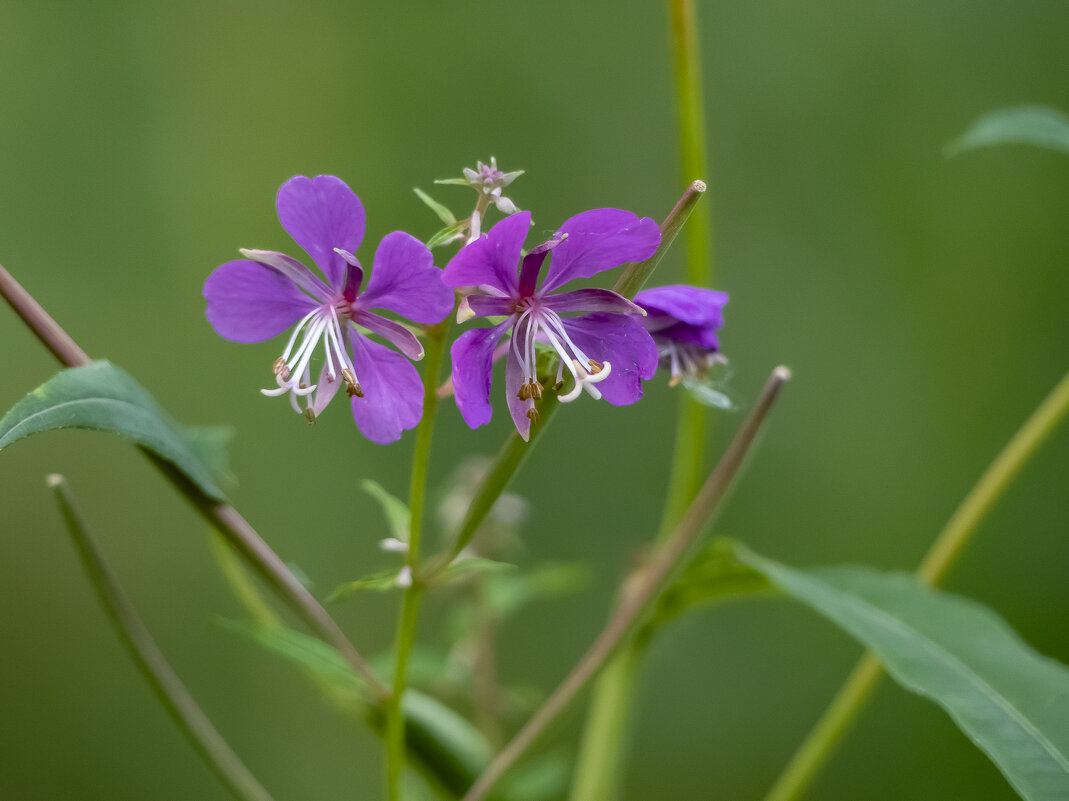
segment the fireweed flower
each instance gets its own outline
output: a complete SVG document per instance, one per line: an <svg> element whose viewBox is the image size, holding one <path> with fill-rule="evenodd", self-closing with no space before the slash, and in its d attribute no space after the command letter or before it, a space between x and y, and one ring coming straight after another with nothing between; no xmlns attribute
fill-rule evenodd
<svg viewBox="0 0 1069 801"><path fill-rule="evenodd" d="M670 372L670 385L675 386L681 382L702 401L717 406L731 406L730 399L708 386L706 379L710 368L715 364L726 361L720 353L716 331L723 325L723 308L728 301L728 293L685 285L673 285L643 290L636 295L635 302L648 313L642 322L653 337L658 349L660 367Z"/></svg>
<svg viewBox="0 0 1069 801"><path fill-rule="evenodd" d="M421 419L423 391L419 375L409 359L422 359L423 347L406 327L371 311L385 308L424 325L440 322L453 308L453 293L443 285L428 248L407 233L396 231L385 236L376 252L371 277L362 291L363 271L353 252L362 243L366 214L359 199L339 177L293 177L280 188L277 198L278 219L296 242L310 255L327 281L290 256L271 251L241 250L245 259L226 263L214 271L204 285L208 319L219 334L232 341L250 343L272 338L295 324L293 334L272 367L275 386L261 391L267 396L289 395L292 408L313 421L344 384L357 427L366 437L381 444L394 441ZM311 382L311 362L321 342L323 363L316 384ZM377 334L396 347L400 354L370 339L362 330Z"/></svg>
<svg viewBox="0 0 1069 801"><path fill-rule="evenodd" d="M467 331L456 340L451 351L456 402L467 424L474 428L489 422L492 411L489 401L495 345L511 330L511 338L507 346L506 384L509 411L522 438L528 439L531 423L538 418L534 403L544 392L536 370L536 342L550 346L561 357L556 386L563 386L564 369L572 376L572 387L558 399L572 402L582 391L617 406L633 403L642 396L641 381L654 375L658 358L656 346L638 319L643 310L617 293L603 289L580 289L567 292L555 292L573 279L586 278L629 261L645 260L655 252L660 242L660 229L653 220L615 209L597 209L568 219L551 240L532 249L521 259L522 247L530 225L530 212L520 212L499 222L489 233L463 247L442 272L443 282L452 287L478 286L478 292L467 297L461 311L471 317L506 317L492 327ZM537 282L543 264L552 251L552 258L539 287Z"/></svg>

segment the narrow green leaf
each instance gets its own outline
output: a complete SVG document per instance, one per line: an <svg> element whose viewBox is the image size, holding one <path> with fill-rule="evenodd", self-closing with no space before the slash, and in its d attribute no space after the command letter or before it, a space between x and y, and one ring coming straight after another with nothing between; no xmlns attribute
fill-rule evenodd
<svg viewBox="0 0 1069 801"><path fill-rule="evenodd" d="M335 603L346 599L359 592L365 591L374 592L387 592L398 588L398 580L399 570L388 570L378 572L338 586L328 597L328 603Z"/></svg>
<svg viewBox="0 0 1069 801"><path fill-rule="evenodd" d="M213 477L211 465L225 464L225 457L218 452L224 445L219 436L193 432L174 421L130 375L106 361L98 361L86 366L64 370L23 398L0 421L0 450L19 439L42 431L71 428L107 431L129 438L171 463L208 496L220 501L226 498Z"/></svg>
<svg viewBox="0 0 1069 801"><path fill-rule="evenodd" d="M407 542L409 536L411 516L410 511L406 503L387 491L377 481L366 479L360 483L361 488L379 502L387 522L392 537L402 542Z"/></svg>
<svg viewBox="0 0 1069 801"><path fill-rule="evenodd" d="M414 193L419 197L419 199L433 211L445 225L449 226L457 222L456 218L448 208L442 204L436 201L427 194L418 188L413 188Z"/></svg>
<svg viewBox="0 0 1069 801"><path fill-rule="evenodd" d="M887 574L860 568L793 569L739 548L739 559L767 576L775 585L831 620L873 650L895 680L908 689L928 697L946 709L958 726L991 758L1017 792L1028 801L1054 801L1069 798L1069 668L1034 651L994 612L971 600L927 588L909 574Z"/></svg>
<svg viewBox="0 0 1069 801"><path fill-rule="evenodd" d="M469 220L464 220L449 225L434 234L426 243L429 250L453 242L456 238L469 224Z"/></svg>
<svg viewBox="0 0 1069 801"><path fill-rule="evenodd" d="M509 563L478 557L467 557L454 562L433 576L432 586L441 586L465 581L477 576L493 573L509 573L517 570L516 565Z"/></svg>
<svg viewBox="0 0 1069 801"><path fill-rule="evenodd" d="M947 145L946 152L949 157L974 148L1006 144L1027 144L1069 153L1069 116L1055 109L1041 106L1022 106L993 111L981 117L961 136Z"/></svg>

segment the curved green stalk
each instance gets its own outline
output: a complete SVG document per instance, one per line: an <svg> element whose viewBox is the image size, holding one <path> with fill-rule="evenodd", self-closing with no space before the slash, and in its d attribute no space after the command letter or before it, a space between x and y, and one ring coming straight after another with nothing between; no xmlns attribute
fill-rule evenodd
<svg viewBox="0 0 1069 801"><path fill-rule="evenodd" d="M399 801L405 760L405 728L402 703L407 681L408 661L414 641L422 583L414 578L419 563L423 516L429 460L438 400L436 390L445 347L445 338L448 322L429 328L427 332L423 417L417 432L417 439L414 452L409 494L410 528L405 567L410 577L410 583L405 587L396 635L394 676L391 695L385 705L386 721L387 782L390 801Z"/></svg>
<svg viewBox="0 0 1069 801"><path fill-rule="evenodd" d="M1001 451L958 507L931 547L916 573L922 581L931 586L939 584L968 544L981 520L1002 495L1020 471L1069 411L1069 374L1066 374ZM883 674L882 665L867 651L765 797L765 801L795 801L801 797L832 755L836 746L859 714Z"/></svg>
<svg viewBox="0 0 1069 801"><path fill-rule="evenodd" d="M234 797L243 801L272 801L272 797L240 760L200 708L169 664L106 562L75 503L65 477L50 474L47 482L54 492L66 525L100 599L140 671L149 683L160 702L192 745Z"/></svg>
<svg viewBox="0 0 1069 801"><path fill-rule="evenodd" d="M642 648L630 641L599 680L588 716L588 722L572 788L571 801L605 801L615 796L620 775L619 766L625 746L629 716L622 711L629 709L641 669ZM679 110L681 169L684 180L690 182L697 176L706 176L706 136L698 31L693 0L669 0L669 6ZM683 517L701 487L707 429L706 410L685 392L681 392L668 490L657 541L663 543ZM708 286L711 280L712 237L709 210L695 216L685 228L687 282L699 286Z"/></svg>

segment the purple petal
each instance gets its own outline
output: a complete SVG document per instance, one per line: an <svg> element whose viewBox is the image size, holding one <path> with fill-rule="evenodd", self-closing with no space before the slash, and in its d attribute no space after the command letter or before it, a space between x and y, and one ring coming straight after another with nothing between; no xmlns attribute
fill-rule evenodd
<svg viewBox="0 0 1069 801"><path fill-rule="evenodd" d="M241 253L245 258L271 267L288 278L294 283L318 299L326 302L335 294L319 277L303 264L297 260L280 252L251 249L240 249Z"/></svg>
<svg viewBox="0 0 1069 801"><path fill-rule="evenodd" d="M569 236L554 249L551 263L540 291L544 295L574 279L592 276L602 271L628 262L645 260L655 253L661 238L659 226L650 218L639 218L633 213L617 209L596 209L572 217L561 226L558 232Z"/></svg>
<svg viewBox="0 0 1069 801"><path fill-rule="evenodd" d="M421 360L424 355L424 350L417 337L401 324L370 312L362 311L357 311L353 318L353 322L378 334L390 342L408 358L414 360Z"/></svg>
<svg viewBox="0 0 1069 801"><path fill-rule="evenodd" d="M358 197L340 178L328 175L320 175L312 179L305 176L296 176L285 183L279 190L276 205L281 224L300 246L308 253L323 272L332 287L340 289L345 277L345 260L333 251L336 247L355 253L362 240L365 226L364 209Z"/></svg>
<svg viewBox="0 0 1069 801"><path fill-rule="evenodd" d="M450 287L489 285L509 296L517 296L517 269L520 259L522 246L530 226L530 212L521 212L505 218L496 224L489 233L468 244L457 253L443 271L442 280Z"/></svg>
<svg viewBox="0 0 1069 801"><path fill-rule="evenodd" d="M633 314L644 316L642 308L612 290L590 288L555 294L544 298L544 303L546 307L559 313L580 311L589 312L605 312L621 314Z"/></svg>
<svg viewBox="0 0 1069 801"><path fill-rule="evenodd" d="M682 322L700 326L712 325L717 328L723 324L722 310L728 301L728 295L724 292L684 285L672 285L643 290L636 295L635 302L644 307L652 315L668 315Z"/></svg>
<svg viewBox="0 0 1069 801"><path fill-rule="evenodd" d="M317 306L316 302L300 291L292 281L271 267L253 261L239 260L223 264L211 274L204 285L203 294L208 301L206 315L218 334L232 341L248 343L269 339L284 331Z"/></svg>
<svg viewBox="0 0 1069 801"><path fill-rule="evenodd" d="M610 376L596 385L608 402L614 405L628 405L642 398L641 379L649 379L655 374L658 361L658 351L653 339L636 318L625 315L600 313L571 318L562 318L563 325L572 341L582 349L588 357L600 362L611 362Z"/></svg>
<svg viewBox="0 0 1069 801"><path fill-rule="evenodd" d="M314 397L313 406L313 412L318 417L330 402L335 395L338 389L344 382L342 376L336 372L335 377L332 381L329 375L327 363L323 364Z"/></svg>
<svg viewBox="0 0 1069 801"><path fill-rule="evenodd" d="M492 361L496 343L514 323L514 317L491 328L467 330L451 346L452 377L457 405L465 422L473 429L489 422L493 413L489 400L492 380Z"/></svg>
<svg viewBox="0 0 1069 801"><path fill-rule="evenodd" d="M466 298L468 305L475 317L506 316L513 314L515 302L512 298L495 297L487 295L473 294Z"/></svg>
<svg viewBox="0 0 1069 801"><path fill-rule="evenodd" d="M453 309L454 293L442 281L442 272L434 266L432 253L421 242L405 232L395 231L384 237L375 254L373 270L365 291L357 299L357 306L366 309L381 308L388 309L416 322L430 324L441 322Z"/></svg>
<svg viewBox="0 0 1069 801"><path fill-rule="evenodd" d="M373 442L385 444L399 440L403 431L415 427L422 417L423 399L423 386L417 371L410 361L402 355L382 345L371 341L350 327L349 334L352 345L354 369L364 397L353 397L351 405L355 422L361 433Z"/></svg>
<svg viewBox="0 0 1069 801"><path fill-rule="evenodd" d="M523 383L523 370L513 348L509 348L506 367L506 395L509 411L518 432L524 441L529 441L530 431L532 422L526 415L531 406L530 401L519 400L518 393Z"/></svg>

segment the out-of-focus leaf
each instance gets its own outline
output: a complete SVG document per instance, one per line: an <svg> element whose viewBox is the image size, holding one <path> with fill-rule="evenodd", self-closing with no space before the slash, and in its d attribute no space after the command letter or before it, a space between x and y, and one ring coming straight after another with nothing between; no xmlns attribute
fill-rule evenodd
<svg viewBox="0 0 1069 801"><path fill-rule="evenodd" d="M928 697L946 709L957 725L991 758L1017 792L1028 801L1053 801L1069 798L1069 668L1034 651L994 612L971 600L930 589L908 574L887 574L860 568L793 569L739 548L739 559L766 575L775 585L831 620L875 652L893 678L908 689Z"/></svg>
<svg viewBox="0 0 1069 801"><path fill-rule="evenodd" d="M454 561L435 575L433 579L433 586L439 587L466 581L480 575L514 572L518 569L514 564L478 557L466 557Z"/></svg>
<svg viewBox="0 0 1069 801"><path fill-rule="evenodd" d="M399 573L397 570L388 570L375 573L360 579L345 583L337 587L328 597L327 602L332 603L344 600L359 592L365 591L376 592L384 592L397 589L399 585L397 581Z"/></svg>
<svg viewBox="0 0 1069 801"><path fill-rule="evenodd" d="M975 148L1005 144L1024 144L1047 148L1069 153L1069 116L1055 109L1041 106L1020 106L993 111L979 118L964 134L947 145L946 152L951 156Z"/></svg>
<svg viewBox="0 0 1069 801"><path fill-rule="evenodd" d="M284 626L224 619L219 622L226 628L246 636L264 648L286 658L311 672L317 679L329 686L335 698L354 703L362 703L365 688L363 682L341 655L329 645L315 638Z"/></svg>
<svg viewBox="0 0 1069 801"><path fill-rule="evenodd" d="M379 502L387 522L392 537L402 542L407 542L410 530L411 513L406 503L390 493L377 482L370 479L365 479L360 482L361 488Z"/></svg>
<svg viewBox="0 0 1069 801"><path fill-rule="evenodd" d="M589 570L584 564L550 564L540 565L525 573L493 575L487 583L486 599L491 608L499 618L505 619L527 604L537 600L564 596L576 592L586 584L589 577Z"/></svg>
<svg viewBox="0 0 1069 801"><path fill-rule="evenodd" d="M418 188L413 188L414 192L424 204L428 206L439 218L445 225L449 226L457 222L456 218L448 208L442 204L436 201L427 194Z"/></svg>
<svg viewBox="0 0 1069 801"><path fill-rule="evenodd" d="M774 591L768 579L752 567L739 561L735 551L736 545L730 540L719 538L712 541L688 563L679 576L664 592L651 622L654 626L663 624L689 608L748 595L767 593Z"/></svg>
<svg viewBox="0 0 1069 801"><path fill-rule="evenodd" d="M422 771L427 778L442 788L459 796L467 789L487 766L492 755L492 750L486 738L465 718L428 695L409 689L404 695L403 706L406 728L406 743L411 752L419 758Z"/></svg>
<svg viewBox="0 0 1069 801"><path fill-rule="evenodd" d="M568 782L570 764L565 752L555 751L534 757L521 764L502 781L502 791L510 801L550 801L563 796Z"/></svg>
<svg viewBox="0 0 1069 801"><path fill-rule="evenodd" d="M226 497L215 481L212 468L225 464L224 440L217 434L193 433L173 420L146 390L124 371L105 361L98 361L86 366L64 370L23 398L0 421L0 450L15 441L34 433L50 430L70 428L106 431L129 438L171 463L209 497L222 501Z"/></svg>

